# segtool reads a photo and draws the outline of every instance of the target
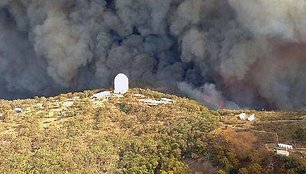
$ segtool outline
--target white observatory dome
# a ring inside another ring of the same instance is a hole
[[[125,74],[121,73],[117,75],[114,80],[114,93],[119,94],[123,94],[127,92],[128,92],[129,88],[129,82],[128,78]]]

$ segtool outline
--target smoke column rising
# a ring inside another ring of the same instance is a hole
[[[177,88],[183,93],[213,108],[231,108],[306,109],[306,78],[306,0],[197,0],[53,0],[1,0],[0,8],[0,98],[21,98],[39,95],[51,95],[64,91],[70,91],[111,86],[113,77],[120,72],[127,74],[134,83],[152,84],[170,89]]]

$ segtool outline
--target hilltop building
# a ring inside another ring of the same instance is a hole
[[[278,155],[285,156],[289,156],[290,154],[288,151],[284,150],[276,150],[276,154]]]
[[[283,144],[279,143],[278,146],[279,148],[283,148],[287,150],[293,149],[293,146],[291,145]]]
[[[124,93],[128,92],[129,88],[129,81],[128,77],[124,74],[121,73],[117,75],[114,80],[114,93],[117,94],[126,94]]]
[[[248,121],[253,122],[255,119],[255,114],[254,114],[250,115],[250,117],[248,119]]]

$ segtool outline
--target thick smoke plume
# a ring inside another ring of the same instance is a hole
[[[105,87],[111,87],[113,77],[120,72],[126,73],[134,84],[158,87],[162,90],[168,90],[178,89],[183,93],[213,108],[300,109],[306,108],[306,4],[306,0],[121,0],[0,0],[0,98],[18,98],[31,97],[37,95],[52,95],[60,92]]]

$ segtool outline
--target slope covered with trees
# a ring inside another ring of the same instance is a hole
[[[90,98],[97,91],[86,91],[82,93],[70,93],[48,98],[38,98],[25,100],[7,101],[0,101],[0,173],[163,173],[242,173],[305,173],[305,164],[303,168],[303,159],[299,161],[291,158],[277,156],[265,149],[263,144],[257,140],[257,136],[249,132],[238,132],[231,128],[224,128],[224,113],[220,111],[212,111],[197,102],[171,95],[164,94],[149,90],[133,89],[123,96],[113,95],[99,99]],[[160,101],[161,97],[171,99],[171,103],[152,106],[143,101],[147,99]]]

